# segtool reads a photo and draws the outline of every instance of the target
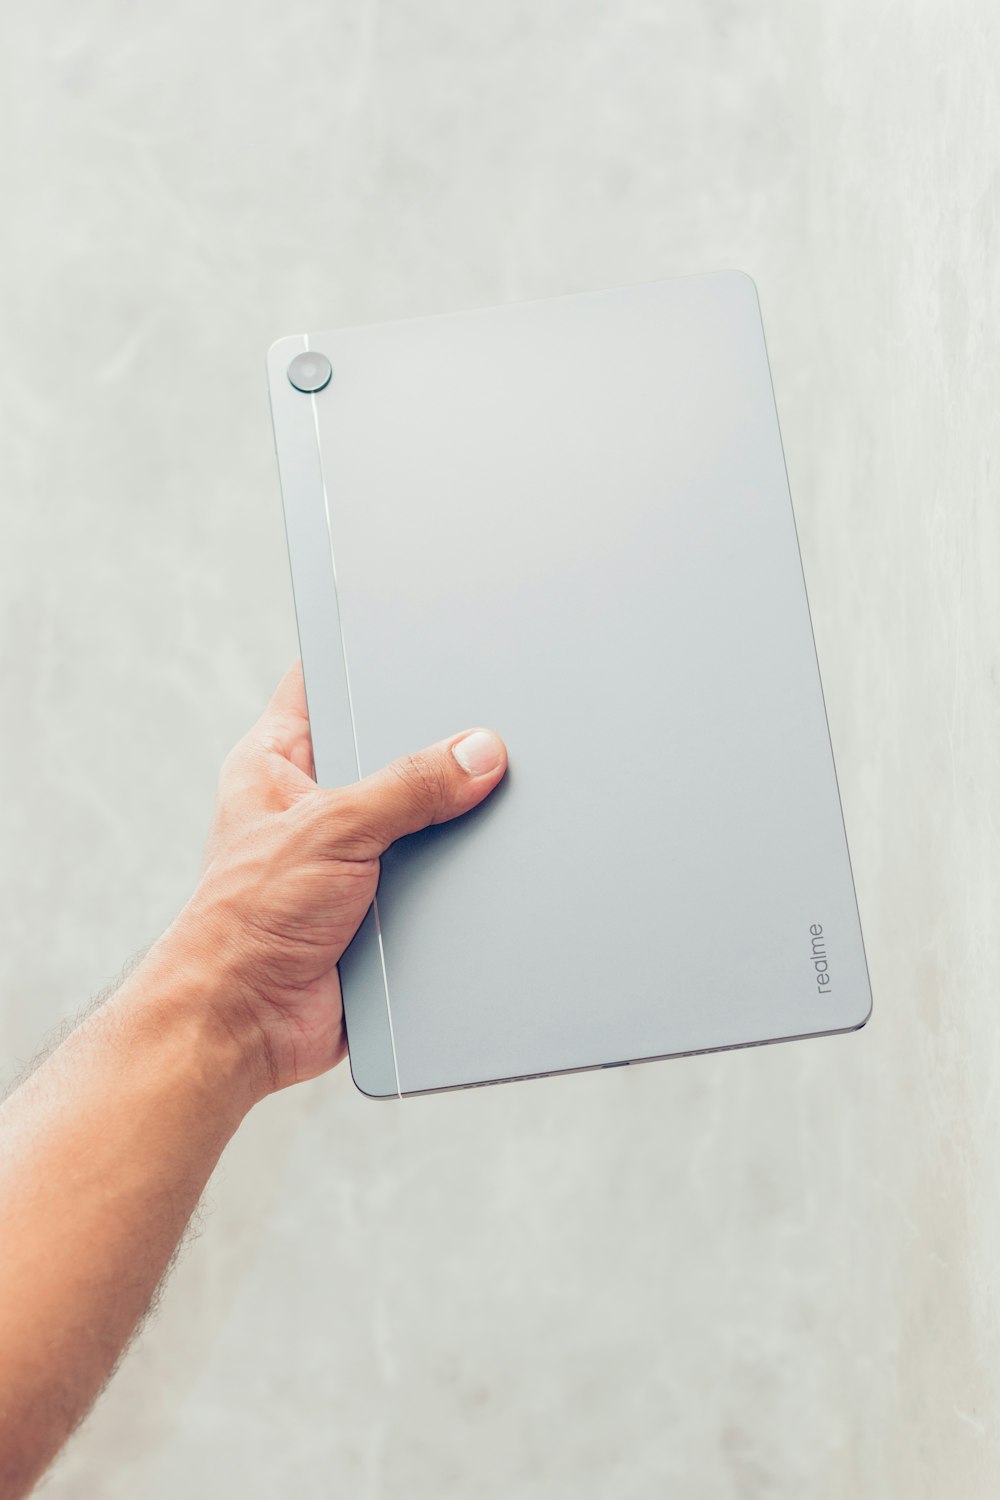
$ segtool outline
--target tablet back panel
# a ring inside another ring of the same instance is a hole
[[[756,293],[749,278],[734,271],[528,304],[282,339],[268,355],[271,397],[318,781],[338,786],[445,736],[482,723],[507,741],[510,771],[496,793],[470,815],[396,843],[385,855],[377,900],[340,965],[353,1076],[365,1093],[387,1096],[856,1028],[868,1017],[871,995]],[[319,394],[301,394],[286,378],[290,359],[308,347],[329,356],[334,376]]]

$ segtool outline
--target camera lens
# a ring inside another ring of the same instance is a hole
[[[327,357],[321,353],[314,351],[306,351],[295,356],[288,366],[287,372],[288,378],[293,387],[303,393],[314,393],[323,389],[329,382],[332,376],[332,366]]]

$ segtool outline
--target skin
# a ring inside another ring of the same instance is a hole
[[[382,853],[399,837],[460,815],[482,801],[502,778],[507,765],[504,744],[489,731],[465,730],[348,787],[322,790],[315,784],[301,668],[297,665],[283,679],[263,716],[225,760],[199,884],[179,916],[130,977],[0,1106],[0,1500],[26,1496],[95,1399],[144,1315],[222,1151],[251,1107],[274,1091],[324,1073],[347,1055],[337,961],[362,921],[376,891]]]

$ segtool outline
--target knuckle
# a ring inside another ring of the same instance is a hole
[[[233,809],[267,808],[281,805],[283,798],[279,779],[274,775],[274,765],[253,746],[241,741],[226,756],[220,769],[217,784],[217,800],[220,805]]]
[[[252,743],[245,736],[234,744],[223,759],[219,775],[220,784],[238,787],[243,785],[255,769]]]
[[[231,748],[225,756],[220,767],[218,779],[220,786],[224,786],[232,781],[237,770],[241,756],[242,744],[238,743]]]
[[[403,785],[411,802],[420,813],[430,816],[440,809],[447,797],[447,785],[446,778],[439,763],[423,754],[411,753],[394,762],[391,768]]]

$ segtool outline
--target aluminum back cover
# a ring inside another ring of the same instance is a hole
[[[340,964],[352,1073],[363,1092],[384,1097],[852,1029],[866,1021],[872,999],[756,291],[743,272],[722,272],[551,300],[283,338],[268,353],[269,384],[318,781],[338,786],[464,727],[493,726],[509,745],[509,773],[493,796],[467,816],[397,842],[384,856],[377,900]],[[334,372],[324,390],[305,394],[289,384],[288,363],[307,348],[327,356]]]

